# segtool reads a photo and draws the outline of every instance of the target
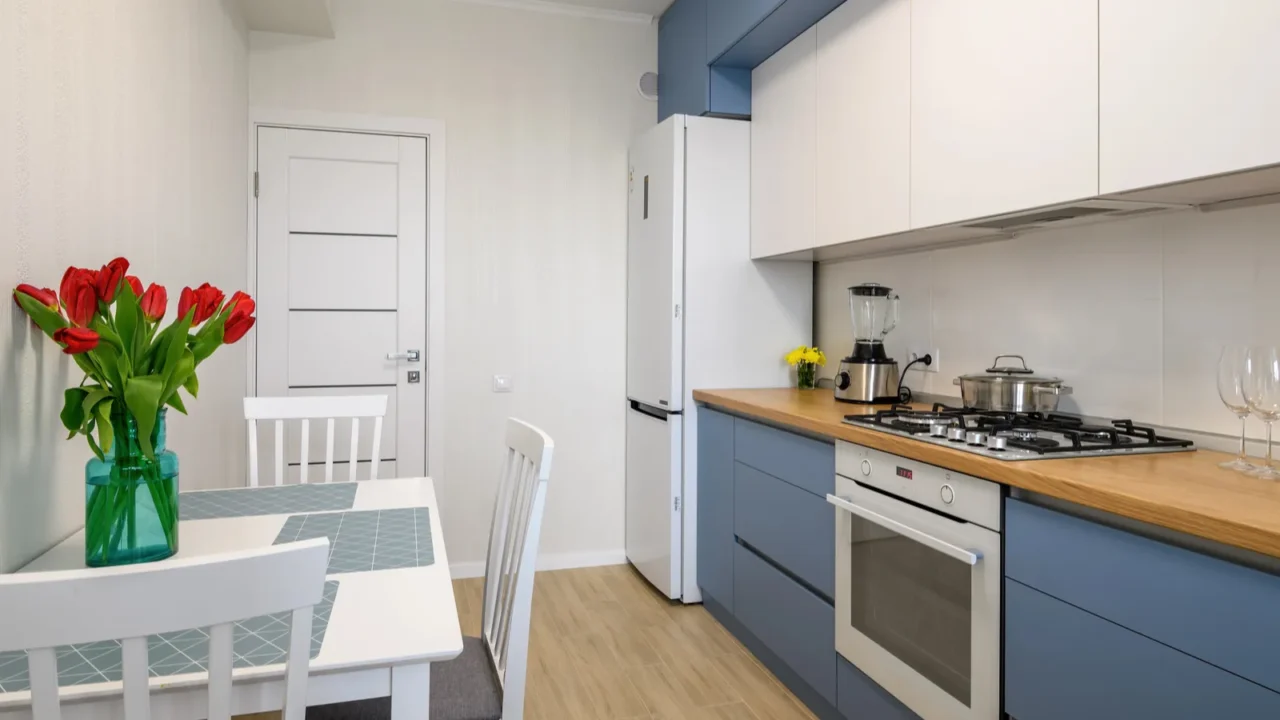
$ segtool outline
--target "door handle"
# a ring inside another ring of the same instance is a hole
[[[405,360],[409,362],[420,362],[420,350],[409,350],[402,353],[389,353],[385,356],[387,360]]]
[[[840,509],[861,517],[871,522],[898,533],[923,545],[972,566],[977,564],[982,557],[981,553],[958,547],[924,532],[851,502],[845,498],[829,494],[825,497],[829,503]]]

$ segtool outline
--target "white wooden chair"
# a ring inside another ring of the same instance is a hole
[[[0,575],[0,651],[27,650],[33,720],[57,720],[61,717],[56,652],[58,646],[121,640],[124,711],[126,720],[150,720],[148,636],[197,628],[208,629],[209,720],[230,720],[232,709],[233,625],[236,621],[290,610],[292,614],[283,720],[301,720],[305,717],[306,689],[311,644],[313,608],[322,598],[329,550],[328,538],[279,545],[264,551],[242,552],[167,561],[161,564],[23,574]]]
[[[271,397],[245,397],[244,402],[245,417],[248,423],[249,461],[249,485],[256,487],[259,483],[258,421],[274,421],[274,447],[275,485],[284,484],[285,466],[285,421],[301,419],[300,475],[302,484],[308,482],[310,423],[312,419],[326,419],[325,482],[333,482],[335,419],[350,419],[349,481],[356,480],[359,423],[361,418],[374,418],[373,446],[371,456],[370,479],[377,479],[380,459],[382,425],[388,403],[386,395],[363,395],[359,396]]]
[[[464,637],[464,652],[453,661],[432,665],[429,709],[431,720],[522,720],[523,716],[535,567],[553,449],[552,439],[540,429],[511,417],[506,424],[506,449],[494,509],[486,565],[483,599],[482,638]],[[307,720],[369,720],[389,718],[391,709],[387,698],[309,708]]]

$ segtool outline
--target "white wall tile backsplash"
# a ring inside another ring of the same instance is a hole
[[[903,255],[818,265],[816,288],[816,341],[833,359],[847,354],[851,346],[846,287],[865,281],[892,286],[902,297],[901,320],[887,342],[889,353],[904,365],[910,351],[940,350],[940,373],[908,373],[907,385],[933,394],[958,395],[953,378],[986,369],[998,353],[1020,353],[1037,373],[1062,377],[1076,392],[1062,400],[1062,409],[1098,415],[1128,417],[1169,427],[1230,434],[1238,432],[1237,420],[1219,403],[1214,374],[1220,349],[1226,343],[1280,344],[1280,204],[1214,213],[1187,211],[1125,221],[1034,233],[1005,241]],[[1261,434],[1261,424],[1251,424],[1251,434]],[[824,371],[829,376],[836,372],[834,361]]]

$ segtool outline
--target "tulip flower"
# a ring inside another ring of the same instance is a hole
[[[140,308],[147,322],[157,322],[164,317],[167,309],[167,290],[162,286],[152,283],[140,297]]]
[[[208,283],[204,283],[193,291],[190,287],[184,288],[180,296],[178,312],[180,317],[185,317],[188,311],[194,309],[192,326],[198,325],[217,314],[224,298],[222,291]]]
[[[46,288],[42,289],[26,283],[17,285],[14,291],[14,295],[15,303],[17,303],[17,297],[19,293],[30,297],[39,302],[53,312],[59,312],[59,307],[56,293],[51,289]]]
[[[121,256],[112,260],[98,271],[96,279],[96,290],[98,299],[109,306],[114,300],[120,284],[125,278],[130,263]]]
[[[235,310],[231,314],[226,322],[224,327],[223,344],[233,344],[243,337],[255,324],[257,319],[248,314],[237,311],[242,305]]]
[[[223,311],[229,310],[234,308],[239,301],[243,300],[247,300],[252,303],[252,298],[246,293],[242,291],[236,291],[226,303],[223,307]]]
[[[129,275],[125,277],[125,282],[128,283],[133,292],[133,293],[136,298],[140,298],[143,293],[143,286],[141,280],[136,276]]]
[[[97,332],[84,328],[70,327],[72,328],[62,328],[54,332],[52,340],[64,346],[64,354],[73,355],[91,351],[97,347],[100,337]]]
[[[61,285],[61,300],[67,312],[68,319],[74,325],[81,327],[88,327],[98,309],[98,298],[95,280],[97,274],[89,270],[71,267],[65,272]]]

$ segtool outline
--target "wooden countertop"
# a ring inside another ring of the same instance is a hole
[[[859,412],[870,414],[881,408],[836,402],[830,390],[758,389],[754,390],[694,390],[695,400],[730,412],[881,450],[1196,536],[1280,558],[1280,483],[1254,478],[1216,466],[1231,456],[1208,450],[1189,452],[1012,462],[998,460],[841,423],[843,416]]]

